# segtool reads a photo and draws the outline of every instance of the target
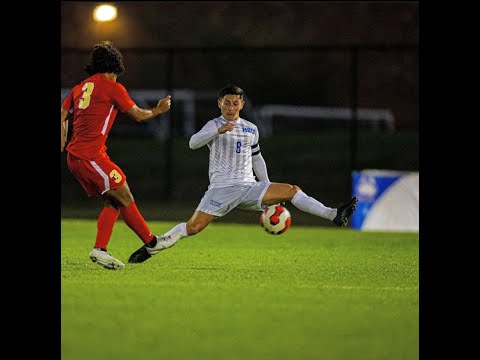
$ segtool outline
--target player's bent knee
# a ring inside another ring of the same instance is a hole
[[[293,188],[295,193],[299,192],[300,190],[301,192],[301,188],[300,187],[296,185],[292,185]]]
[[[202,231],[206,226],[205,226],[202,224],[187,224],[187,232],[189,236],[195,235]]]
[[[295,185],[291,185],[291,190],[290,188],[291,194],[292,199],[294,197],[297,192],[301,191],[301,188],[299,186]]]

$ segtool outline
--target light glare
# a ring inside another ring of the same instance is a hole
[[[100,5],[95,8],[94,11],[93,15],[95,20],[98,21],[110,21],[114,20],[117,16],[117,10],[115,6],[109,5]]]

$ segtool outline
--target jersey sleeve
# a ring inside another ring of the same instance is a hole
[[[270,181],[268,175],[268,173],[265,161],[263,157],[259,152],[257,156],[253,156],[252,159],[252,166],[255,173],[259,181]]]
[[[114,99],[115,104],[119,109],[121,112],[125,112],[131,109],[135,104],[135,103],[131,98],[126,89],[122,84],[118,83],[116,83],[115,91],[113,101]]]
[[[214,121],[210,120],[196,133],[190,138],[189,145],[191,149],[196,149],[202,147],[208,143],[218,135],[218,129]]]
[[[259,140],[259,134],[258,129],[255,125],[255,132],[254,143],[252,146],[252,166],[255,173],[259,181],[270,181],[268,175],[267,167],[264,159],[260,151]]]
[[[259,139],[259,134],[258,129],[255,125],[255,133],[253,145],[251,146],[252,150],[252,156],[254,156],[260,154]]]

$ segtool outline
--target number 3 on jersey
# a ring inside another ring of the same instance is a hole
[[[79,109],[85,109],[89,106],[92,92],[93,92],[94,87],[94,83],[90,82],[86,82],[82,88],[83,92],[83,96],[78,105]]]

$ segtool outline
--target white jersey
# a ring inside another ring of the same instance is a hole
[[[235,122],[235,127],[232,131],[222,134],[218,134],[218,128],[228,122],[221,116],[207,122],[200,131],[193,135],[190,141],[190,148],[195,149],[207,145],[210,151],[209,160],[209,176],[210,184],[208,188],[218,188],[242,184],[249,184],[256,181],[253,170],[252,163],[252,155],[259,154],[260,150],[258,142],[259,138],[258,130],[256,125],[240,117]]]

